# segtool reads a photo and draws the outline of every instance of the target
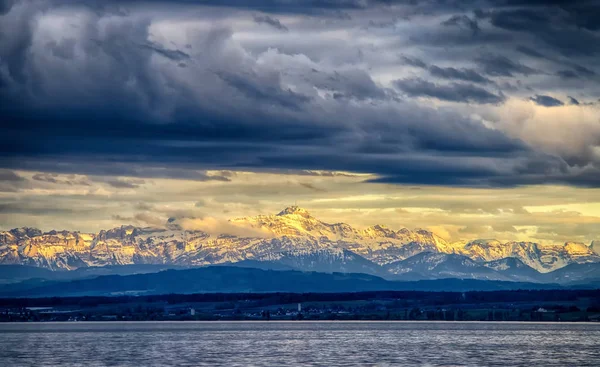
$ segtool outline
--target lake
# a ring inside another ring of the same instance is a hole
[[[598,366],[600,362],[600,324],[580,323],[399,322],[117,322],[100,322],[96,323],[75,322],[71,323],[22,323],[0,324],[0,366],[265,366],[299,365],[309,366]]]

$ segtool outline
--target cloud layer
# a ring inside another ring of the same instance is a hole
[[[51,180],[37,180],[42,173],[21,171],[0,171],[0,177],[10,179],[11,191],[0,191],[0,229],[7,229],[25,225],[40,228],[45,231],[64,229],[95,232],[125,224],[156,227],[175,225],[188,229],[199,229],[214,234],[228,233],[243,236],[269,237],[273,234],[232,223],[227,219],[246,216],[276,214],[287,206],[295,204],[308,209],[314,216],[330,223],[344,222],[363,228],[377,224],[384,224],[391,228],[426,228],[451,241],[491,238],[502,240],[532,241],[557,244],[569,241],[579,241],[588,244],[600,234],[600,190],[547,185],[530,187],[479,189],[454,187],[395,185],[364,182],[374,176],[361,176],[340,172],[296,172],[276,173],[226,172],[205,172],[209,174],[229,177],[229,182],[155,178],[138,182],[135,188],[116,185],[94,176],[54,174]],[[133,178],[117,177],[121,181],[129,181]]]
[[[376,180],[396,183],[495,187],[551,183],[591,187],[600,185],[598,113],[600,40],[597,1],[572,2],[540,1],[371,1],[152,1],[88,2],[39,0],[31,1],[2,1],[0,16],[0,91],[3,134],[0,138],[0,167],[43,172],[148,178],[163,177],[227,181],[226,177],[202,175],[205,170],[339,170],[377,175]],[[577,130],[562,142],[539,139],[539,131],[555,135],[564,129]],[[113,185],[136,186],[136,182],[105,179]],[[520,105],[521,111],[509,110],[508,105]]]

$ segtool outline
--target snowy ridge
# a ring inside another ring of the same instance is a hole
[[[225,233],[213,235],[200,231],[183,231],[176,220],[169,221],[164,228],[144,228],[124,226],[96,233],[84,233],[64,231],[52,231],[44,233],[37,229],[24,227],[0,232],[0,264],[17,264],[37,266],[57,270],[72,270],[80,267],[134,264],[167,264],[193,266],[239,262],[244,260],[281,262],[302,270],[328,269],[332,271],[346,271],[376,273],[382,266],[394,274],[412,271],[399,262],[410,258],[415,262],[415,255],[424,254],[422,261],[427,261],[431,271],[435,270],[435,264],[452,262],[460,268],[476,268],[480,275],[490,270],[498,272],[520,268],[518,263],[487,265],[483,264],[509,258],[517,259],[523,265],[541,272],[548,272],[570,264],[600,262],[598,240],[590,245],[569,242],[562,245],[542,245],[530,242],[502,242],[495,240],[476,240],[464,243],[449,243],[435,234],[425,230],[393,229],[380,225],[359,229],[345,223],[325,223],[312,216],[309,211],[292,205],[277,214],[231,219],[230,224],[271,234],[265,237],[235,236]],[[447,269],[449,277],[454,273]]]

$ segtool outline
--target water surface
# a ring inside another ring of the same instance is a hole
[[[600,366],[600,324],[578,323],[546,323],[372,322],[99,322],[95,323],[26,323],[0,324],[0,365],[7,366],[266,366],[300,365],[306,366]]]

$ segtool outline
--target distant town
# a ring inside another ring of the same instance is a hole
[[[335,293],[246,293],[140,296],[47,298],[25,298],[0,299],[0,322],[60,321],[197,321],[240,320],[360,320],[510,321],[600,322],[600,290],[568,290],[562,291],[541,290],[537,291],[453,292],[383,292]]]

